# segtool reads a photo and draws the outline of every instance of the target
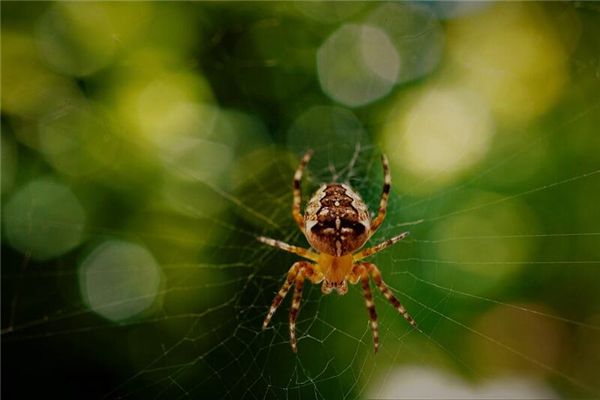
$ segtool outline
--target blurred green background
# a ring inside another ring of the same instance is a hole
[[[600,133],[600,8],[597,3],[536,3],[228,2],[192,3],[160,2],[1,2],[2,241],[2,398],[283,398],[591,398],[600,396]],[[381,334],[381,351],[375,356],[361,292],[354,286],[346,296],[325,296],[308,284],[298,323],[299,353],[293,355],[288,343],[287,298],[267,331],[260,331],[261,322],[294,257],[256,243],[256,234],[307,246],[290,215],[292,175],[303,151],[316,150],[304,180],[304,199],[324,181],[349,182],[375,211],[382,184],[380,152],[390,157],[393,185],[388,218],[370,244],[411,229],[411,238],[373,257],[385,279],[420,325],[413,331],[378,292],[376,298]]]

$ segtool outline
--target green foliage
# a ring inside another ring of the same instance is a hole
[[[3,394],[7,398],[60,397],[71,398],[225,398],[512,397],[594,397],[600,394],[596,373],[600,365],[600,241],[599,30],[600,18],[592,3],[522,3],[228,2],[185,3],[173,2],[2,2],[1,31],[2,150],[2,286]],[[380,153],[385,151],[391,162],[393,185],[388,216],[371,244],[410,229],[411,238],[373,257],[384,278],[419,324],[413,331],[380,294],[376,297],[382,348],[375,356],[360,288],[352,287],[347,296],[325,295],[308,283],[298,322],[298,355],[289,349],[286,299],[266,331],[261,331],[261,321],[295,256],[260,245],[254,238],[262,234],[300,246],[308,246],[291,217],[291,181],[300,156],[309,147],[316,151],[304,178],[304,201],[319,184],[332,180],[350,183],[376,211],[382,184]]]

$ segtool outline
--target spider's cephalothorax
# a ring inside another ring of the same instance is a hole
[[[386,213],[391,181],[387,159],[383,155],[384,184],[377,216],[372,221],[364,200],[346,184],[333,183],[322,185],[308,202],[304,216],[300,213],[301,197],[301,180],[303,171],[313,153],[309,150],[304,156],[294,176],[293,187],[294,199],[292,209],[293,217],[310,244],[318,253],[265,237],[257,238],[264,243],[296,254],[314,262],[301,261],[294,263],[288,272],[287,279],[275,297],[263,324],[263,328],[267,327],[273,315],[292,285],[296,285],[290,311],[290,341],[293,351],[297,351],[295,325],[305,279],[309,280],[313,283],[322,283],[322,291],[326,294],[335,289],[340,294],[345,294],[348,290],[347,281],[353,284],[361,282],[369,316],[376,352],[379,345],[377,318],[369,282],[369,276],[373,279],[378,288],[400,313],[412,326],[416,326],[415,322],[398,300],[394,296],[383,281],[379,270],[375,264],[366,262],[357,262],[405,238],[408,231],[372,247],[357,252],[381,225]]]

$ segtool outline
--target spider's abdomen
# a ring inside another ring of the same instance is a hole
[[[359,195],[352,190],[348,185],[334,183],[321,186],[308,203],[304,217],[305,234],[311,246],[321,252],[338,257],[352,252],[362,247],[368,238],[370,226],[370,218],[366,205]]]

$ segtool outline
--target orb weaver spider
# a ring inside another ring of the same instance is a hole
[[[272,317],[293,284],[295,288],[289,315],[289,326],[290,342],[293,352],[297,352],[297,342],[295,329],[305,278],[315,284],[322,283],[321,289],[324,294],[328,294],[335,289],[340,296],[348,292],[347,280],[352,284],[361,283],[369,317],[375,352],[377,352],[379,344],[377,315],[369,282],[370,275],[377,287],[387,299],[412,326],[416,327],[415,321],[383,281],[378,267],[374,263],[360,261],[404,239],[410,232],[405,232],[372,247],[358,251],[382,224],[386,214],[391,182],[388,159],[382,154],[382,162],[384,174],[384,183],[377,216],[372,220],[366,205],[359,195],[346,184],[332,183],[322,185],[308,202],[304,216],[301,213],[301,181],[303,172],[313,153],[310,149],[304,156],[294,175],[292,214],[298,226],[315,251],[290,245],[281,241],[261,236],[257,238],[260,242],[300,256],[313,262],[301,261],[295,262],[289,270],[286,280],[275,297],[262,325],[266,329]]]

